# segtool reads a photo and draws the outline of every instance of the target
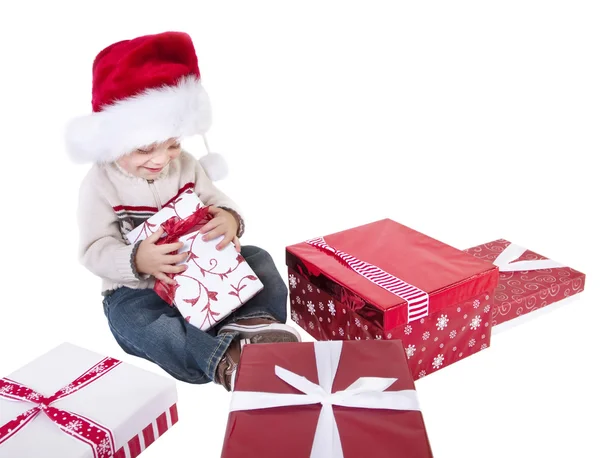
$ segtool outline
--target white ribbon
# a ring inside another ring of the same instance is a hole
[[[565,267],[564,265],[550,259],[538,260],[528,260],[515,262],[511,262],[522,256],[527,249],[512,243],[496,258],[496,260],[492,263],[497,266],[501,272],[530,271],[561,267]]]
[[[399,410],[420,410],[416,390],[385,391],[398,379],[392,378],[366,377],[359,378],[345,390],[332,393],[332,387],[339,364],[343,342],[339,341],[314,342],[314,345],[319,384],[315,384],[304,377],[275,365],[275,373],[281,379],[304,394],[291,394],[241,391],[234,391],[229,411],[253,410],[287,406],[321,404],[322,408],[318,420],[311,451],[310,458],[344,458],[340,437],[333,410],[333,405],[357,408]]]

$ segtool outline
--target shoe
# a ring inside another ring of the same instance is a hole
[[[228,391],[232,391],[232,381],[238,366],[240,360],[241,348],[241,344],[238,340],[234,340],[219,363],[216,369],[215,374],[214,382],[223,386]]]
[[[237,333],[239,338],[247,341],[247,343],[265,343],[288,342],[301,342],[301,335],[292,327],[269,319],[259,318],[240,320],[234,323],[225,325],[220,329],[219,333],[229,332],[233,332]]]

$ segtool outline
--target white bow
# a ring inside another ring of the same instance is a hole
[[[496,258],[496,260],[492,263],[497,266],[501,272],[530,271],[560,267],[565,267],[565,266],[555,261],[549,259],[539,260],[528,260],[515,262],[511,262],[522,256],[527,249],[512,243]]]
[[[275,373],[281,379],[304,394],[291,394],[256,392],[234,391],[229,411],[253,410],[285,406],[318,404],[322,405],[312,446],[310,458],[344,458],[340,437],[333,410],[333,405],[358,408],[398,410],[420,410],[415,390],[385,391],[398,379],[392,378],[366,377],[359,378],[345,390],[333,393],[331,392],[340,359],[343,342],[339,341],[314,342],[319,384],[315,384],[304,377],[275,365]]]

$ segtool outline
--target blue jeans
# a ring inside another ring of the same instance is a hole
[[[241,246],[241,253],[264,285],[264,289],[216,326],[206,331],[202,331],[186,322],[178,310],[165,302],[151,289],[133,289],[121,287],[105,297],[103,302],[105,314],[111,331],[119,345],[126,353],[146,359],[156,364],[176,379],[189,383],[203,384],[213,380],[217,366],[235,337],[235,333],[218,335],[218,330],[225,324],[248,318],[272,318],[285,324],[287,318],[287,285],[277,270],[272,258],[268,252],[255,246]]]

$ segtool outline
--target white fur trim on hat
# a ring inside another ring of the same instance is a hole
[[[211,122],[211,110],[209,98],[197,77],[186,77],[174,86],[168,86],[147,90],[138,95],[118,101],[98,112],[76,118],[69,122],[66,129],[67,153],[75,163],[112,162],[136,149],[173,138],[180,138],[204,133],[209,129]]]

